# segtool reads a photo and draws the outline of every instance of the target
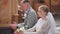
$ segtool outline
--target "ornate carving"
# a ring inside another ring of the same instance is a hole
[[[9,0],[0,0],[0,11],[4,8],[8,1]]]
[[[0,3],[4,4],[7,3],[8,0],[0,0]]]
[[[9,19],[8,14],[9,13],[5,12],[9,10],[7,9],[8,7],[7,1],[8,2],[7,0],[0,0],[0,23],[3,24],[4,22],[4,24],[8,23]]]

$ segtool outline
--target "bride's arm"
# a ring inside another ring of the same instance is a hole
[[[32,32],[36,30],[36,26],[33,26],[33,27],[27,30],[24,31],[26,32]]]
[[[45,23],[43,24],[42,24],[40,28],[35,32],[26,32],[25,30],[24,34],[42,34],[47,30],[49,29],[49,24]],[[36,25],[36,27],[37,27],[37,26]],[[33,30],[34,30],[34,29],[33,28]]]
[[[24,34],[36,34],[36,32],[33,32],[36,30],[36,26],[33,27],[29,29],[24,31]]]

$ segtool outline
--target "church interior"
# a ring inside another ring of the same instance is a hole
[[[23,23],[24,20],[22,18],[23,16],[22,15],[23,13],[21,9],[20,8],[20,2],[23,0],[0,0],[0,34],[6,34],[4,33],[9,34],[13,34],[13,30],[9,27],[9,24],[14,22],[19,23]],[[47,5],[49,7],[50,13],[51,11],[53,15],[56,22],[56,30],[57,34],[60,34],[60,0],[29,0],[30,2],[30,4],[35,11],[37,12],[39,6],[42,5]]]

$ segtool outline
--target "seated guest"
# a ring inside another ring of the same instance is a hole
[[[38,11],[37,13],[40,18],[35,25],[35,26],[29,29],[24,31],[20,30],[18,33],[16,30],[14,34],[18,34],[16,33],[23,34],[55,34],[55,29],[56,31],[55,26],[55,22],[53,17],[51,13],[52,12],[48,12],[48,6],[45,5],[39,6]],[[51,22],[51,20],[52,20],[52,21]]]

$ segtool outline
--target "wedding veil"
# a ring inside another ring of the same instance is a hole
[[[54,33],[52,34],[56,34],[56,26],[54,18],[51,12],[48,12],[47,16],[50,22],[52,23],[50,24],[51,26],[50,34]],[[51,32],[52,32],[52,33],[51,33]]]

